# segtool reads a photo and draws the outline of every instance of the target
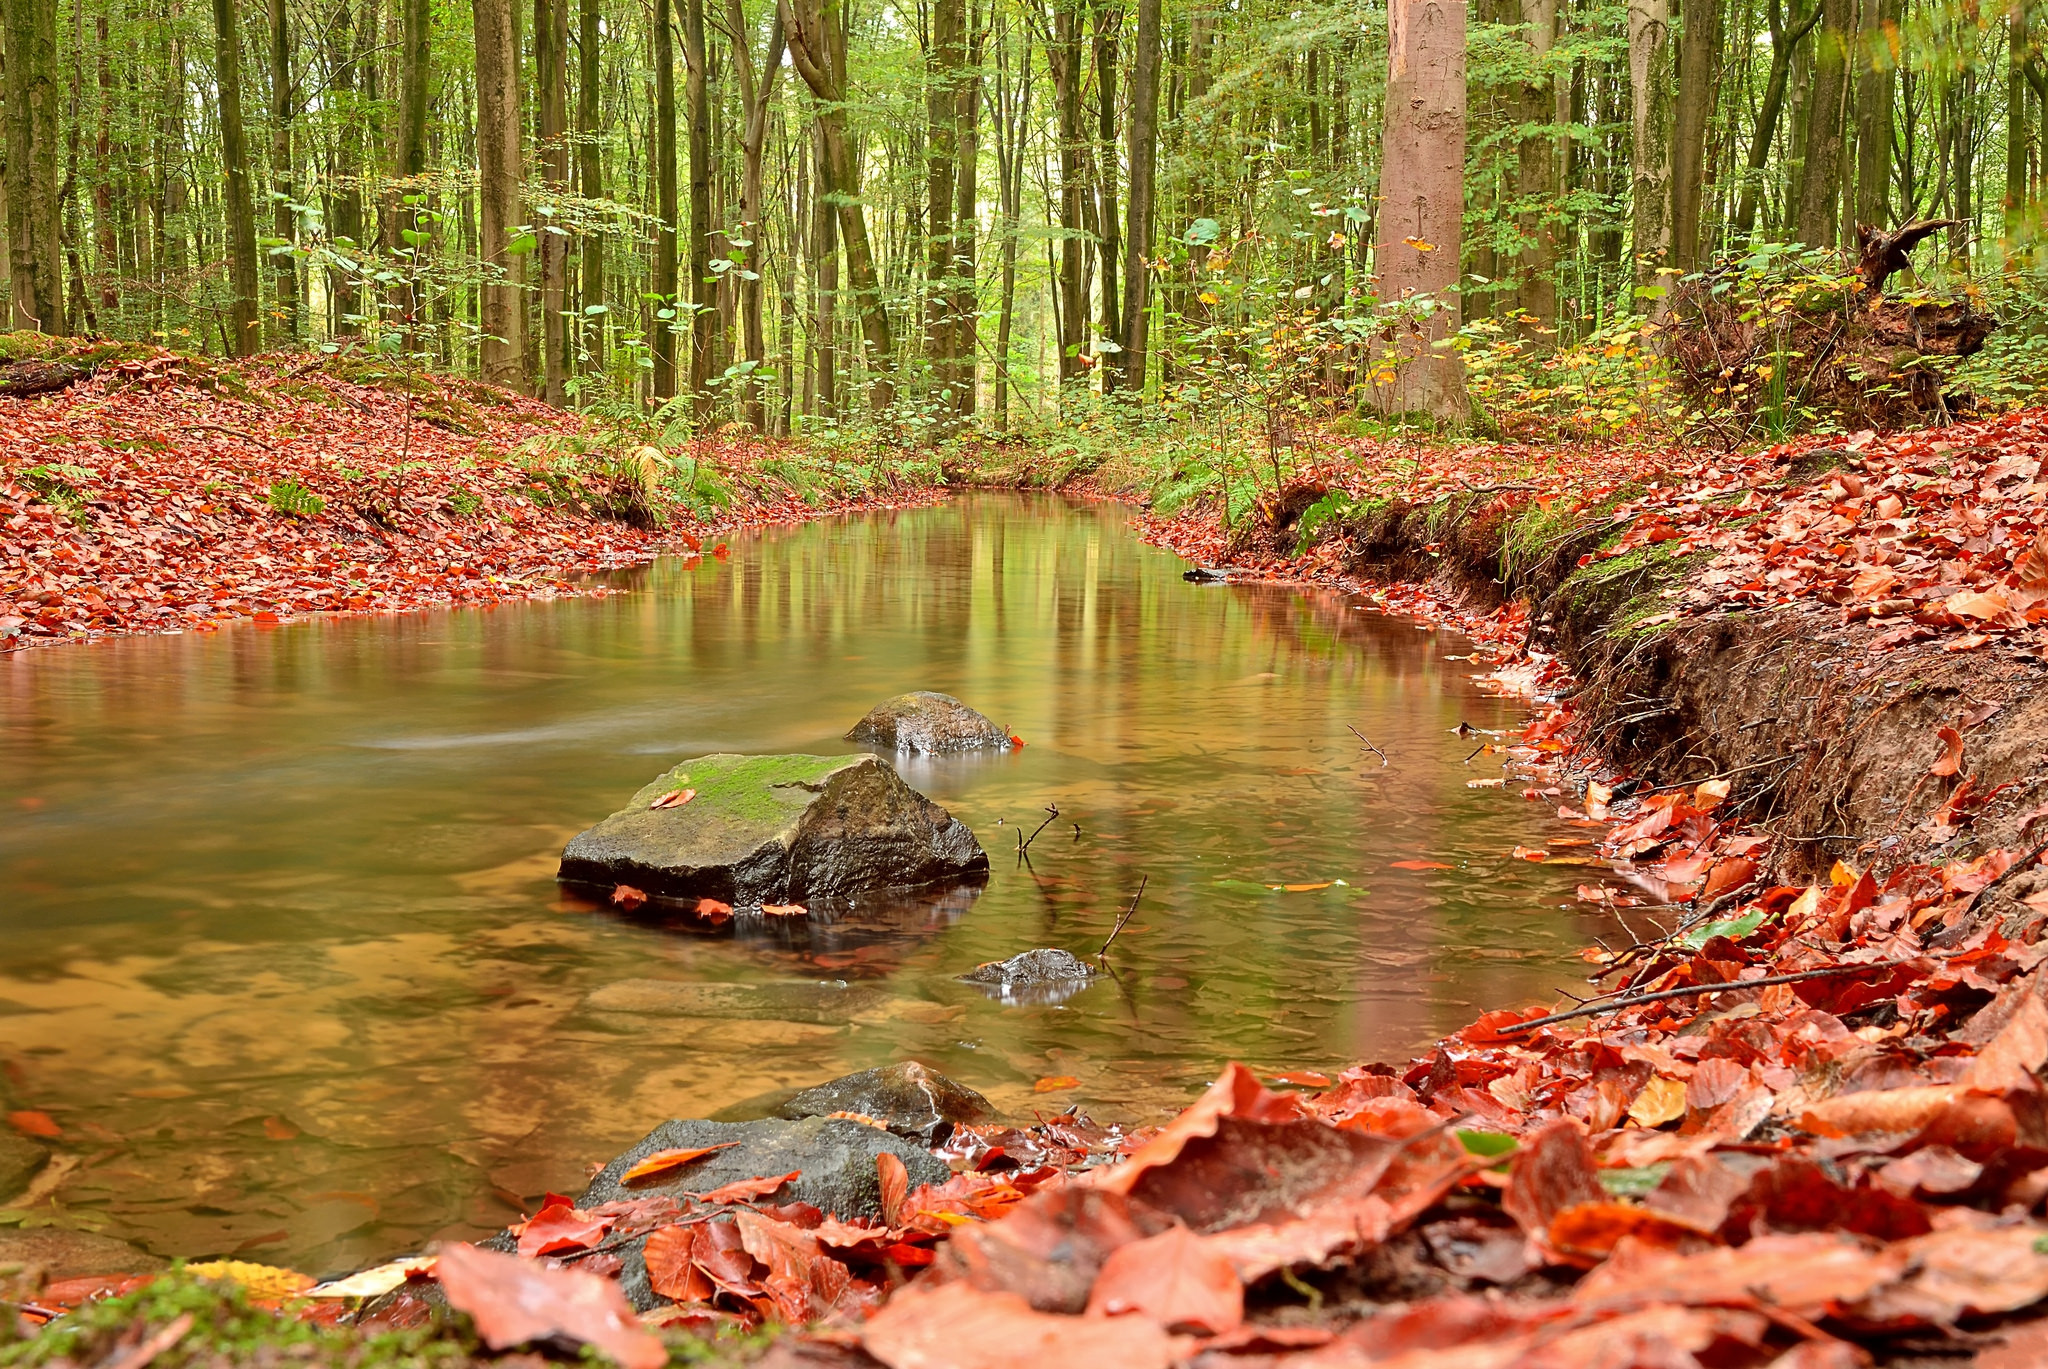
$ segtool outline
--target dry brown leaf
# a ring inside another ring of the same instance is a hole
[[[441,1247],[434,1272],[451,1306],[470,1315],[484,1344],[498,1351],[558,1336],[597,1348],[625,1369],[661,1369],[668,1357],[660,1340],[640,1327],[616,1282],[569,1268],[549,1268],[535,1261],[459,1243]]]
[[[1109,1254],[1094,1282],[1086,1311],[1110,1316],[1132,1312],[1143,1313],[1169,1331],[1216,1336],[1234,1331],[1244,1321],[1243,1288],[1230,1260],[1184,1226],[1177,1225],[1157,1235],[1122,1246]]]
[[[1024,1299],[1012,1293],[984,1291],[966,1283],[951,1283],[935,1288],[912,1286],[891,1299],[861,1330],[861,1347],[890,1369],[1052,1369],[1056,1366],[1126,1369],[1166,1369],[1177,1360],[1173,1339],[1146,1317],[1065,1316],[1034,1311]]]

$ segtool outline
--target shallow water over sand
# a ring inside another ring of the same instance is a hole
[[[1522,710],[1477,688],[1460,639],[1374,614],[1335,594],[1184,584],[1176,558],[1138,544],[1115,507],[978,495],[941,506],[735,538],[729,562],[663,563],[622,578],[626,596],[407,617],[339,619],[23,653],[0,660],[0,1108],[47,1111],[81,1160],[40,1215],[95,1226],[169,1255],[234,1255],[323,1272],[501,1224],[547,1188],[564,1189],[663,1117],[704,1115],[859,1068],[915,1056],[1024,1116],[1077,1102],[1098,1116],[1151,1120],[1189,1099],[1228,1057],[1280,1071],[1402,1055],[1489,1007],[1543,996],[1584,973],[1575,952],[1605,925],[1571,900],[1585,869],[1510,858],[1558,832],[1546,806],[1466,782],[1499,774],[1454,728],[1515,726]],[[561,843],[676,759],[712,750],[846,752],[839,736],[879,698],[916,687],[956,693],[1027,739],[1015,754],[904,765],[905,776],[975,827],[996,867],[986,890],[925,898],[832,925],[698,930],[643,925],[561,895],[551,879]],[[1143,875],[1150,883],[1104,979],[1061,1003],[1007,1006],[952,978],[980,962],[1044,944],[1092,954]],[[1015,848],[1055,801],[1061,811],[1020,866]],[[1056,1075],[1080,1085],[1039,1095],[1033,1083]]]

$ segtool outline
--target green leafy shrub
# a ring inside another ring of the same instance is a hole
[[[273,482],[268,488],[267,503],[274,512],[293,517],[308,518],[318,517],[324,510],[326,501],[293,478]]]

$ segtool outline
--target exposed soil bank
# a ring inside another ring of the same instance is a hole
[[[1440,481],[1412,496],[1381,493],[1370,470],[1326,467],[1263,505],[1260,516],[1227,533],[1202,514],[1150,520],[1148,535],[1203,563],[1246,567],[1253,574],[1428,584],[1468,619],[1519,602],[1529,610],[1525,641],[1536,655],[1555,654],[1580,682],[1571,698],[1578,734],[1590,749],[1660,784],[1732,776],[1739,815],[1773,838],[1775,868],[1789,878],[1827,870],[1838,857],[1857,865],[1951,858],[2039,841],[2030,823],[2048,792],[2048,675],[2039,623],[2043,566],[2027,561],[2042,521],[2038,415],[1849,445],[1808,440],[1747,457],[1712,456],[1686,468],[1619,477],[1611,460],[1508,480]],[[1943,727],[1962,737],[1961,764],[1929,773],[1950,751]]]

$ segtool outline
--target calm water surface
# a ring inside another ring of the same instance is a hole
[[[651,566],[619,597],[406,617],[342,619],[20,653],[0,665],[0,1103],[51,1113],[81,1160],[46,1213],[177,1255],[235,1255],[324,1272],[492,1227],[669,1116],[702,1116],[855,1069],[913,1056],[959,1077],[1017,1116],[1078,1102],[1099,1116],[1148,1121],[1187,1101],[1228,1057],[1277,1071],[1402,1055],[1486,1007],[1543,995],[1581,973],[1574,952],[1605,927],[1571,900],[1585,869],[1510,858],[1512,847],[1564,836],[1541,805],[1466,781],[1498,774],[1454,728],[1515,726],[1521,709],[1476,687],[1463,640],[1362,610],[1342,595],[1183,584],[1179,560],[1136,542],[1118,509],[990,496],[733,540],[730,561]],[[980,896],[916,901],[832,926],[702,931],[645,926],[563,897],[550,878],[561,844],[678,758],[714,750],[847,752],[840,735],[878,699],[914,687],[954,692],[1024,736],[1019,753],[906,766],[906,775],[976,829],[996,867]],[[1150,886],[1112,958],[1118,973],[1059,1004],[1005,1005],[952,978],[978,963],[1044,944],[1090,953],[1144,875]],[[767,986],[694,1004],[647,980]],[[1055,801],[1061,813],[1019,865],[1015,843]],[[1046,1076],[1074,1076],[1076,1090],[1034,1094]],[[1393,763],[1362,752],[1347,724],[1367,733]]]

